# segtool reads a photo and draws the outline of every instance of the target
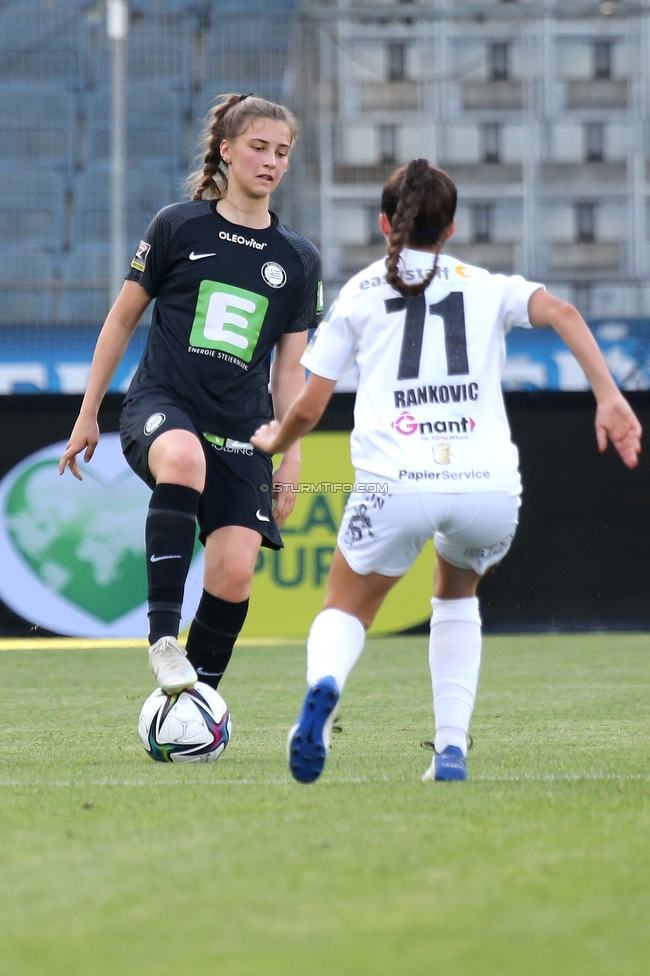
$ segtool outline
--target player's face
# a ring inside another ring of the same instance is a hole
[[[278,185],[287,167],[291,143],[291,134],[287,123],[269,119],[257,119],[232,141],[224,140],[221,144],[221,156],[229,165],[228,179],[230,189],[234,189],[236,184],[246,195],[256,198],[268,196]]]

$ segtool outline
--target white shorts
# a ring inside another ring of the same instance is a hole
[[[481,575],[503,558],[510,548],[517,526],[521,495],[510,492],[454,493],[410,493],[384,494],[353,492],[348,499],[338,536],[338,545],[351,569],[359,575],[375,573],[391,577],[402,576],[408,571],[427,541],[433,538],[436,552],[455,567],[472,570]]]

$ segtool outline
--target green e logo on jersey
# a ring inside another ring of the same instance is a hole
[[[253,292],[217,282],[204,280],[200,284],[194,319],[190,336],[190,344],[194,347],[223,350],[246,362],[250,362],[258,341],[269,303],[267,298]]]

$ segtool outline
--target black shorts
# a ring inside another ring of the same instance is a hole
[[[176,429],[188,430],[200,439],[206,459],[206,484],[200,499],[198,513],[199,537],[203,544],[210,533],[219,528],[227,526],[243,526],[259,532],[262,537],[262,546],[279,550],[283,545],[278,528],[272,513],[272,462],[270,457],[247,444],[232,440],[215,432],[205,432],[199,429],[177,405],[156,394],[125,403],[120,419],[120,434],[122,449],[127,462],[137,475],[153,489],[156,483],[148,467],[148,454],[151,444],[161,433]]]

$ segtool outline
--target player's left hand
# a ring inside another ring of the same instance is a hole
[[[250,443],[256,448],[264,453],[271,454],[275,453],[275,442],[277,433],[281,427],[277,420],[274,420],[269,423],[259,427],[250,439]]]
[[[638,456],[641,451],[641,442],[642,428],[640,423],[625,397],[618,391],[614,394],[609,396],[598,404],[595,423],[598,447],[600,452],[605,451],[609,440],[615,447],[625,465],[632,470],[638,465]]]
[[[294,508],[296,496],[296,490],[294,490],[298,483],[300,468],[300,463],[285,456],[282,462],[273,473],[273,498],[275,502],[273,513],[277,525],[280,529]]]

